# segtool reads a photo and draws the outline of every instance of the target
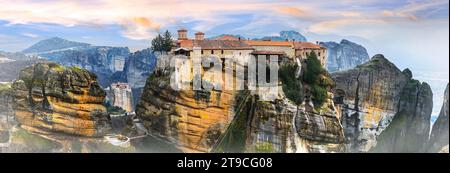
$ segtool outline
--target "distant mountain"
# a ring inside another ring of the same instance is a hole
[[[6,52],[0,51],[0,58],[4,58],[12,60],[25,60],[31,58],[32,58],[32,56],[28,56],[23,53],[17,52],[12,53],[10,52]]]
[[[124,70],[124,66],[130,52],[127,47],[94,46],[90,44],[66,40],[58,37],[52,38],[40,41],[21,52],[23,53],[30,54],[67,66],[77,66],[88,70],[96,74],[101,85],[105,87],[110,85],[113,82],[118,82],[116,81],[124,82],[126,79],[115,77],[124,75],[114,74],[116,73],[120,73]]]
[[[90,44],[72,41],[66,40],[58,37],[54,37],[49,39],[43,40],[22,51],[22,53],[29,54],[38,54],[43,53],[60,50],[72,49],[85,48],[90,46]]]
[[[244,38],[246,37],[240,35],[226,34],[222,34],[220,35],[208,38],[208,40],[215,40],[215,39],[224,37],[228,36],[238,38],[240,38],[244,40],[248,38]]]
[[[370,59],[368,54],[366,48],[360,45],[344,39],[340,43],[332,42],[321,42],[320,45],[326,48],[328,53],[327,60],[327,68],[329,72],[340,71],[350,69],[358,65],[362,64]]]
[[[266,40],[279,41],[283,41],[287,40],[291,41],[293,40],[302,42],[306,42],[307,41],[306,37],[299,33],[300,32],[294,31],[281,31],[279,34],[279,36],[268,36],[258,39],[253,39],[256,40]]]

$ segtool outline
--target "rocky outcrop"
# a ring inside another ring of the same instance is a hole
[[[427,83],[421,83],[412,79],[412,74],[410,70],[400,71],[395,65],[390,62],[382,55],[375,55],[370,61],[349,70],[333,73],[332,76],[336,84],[334,91],[335,95],[335,102],[342,113],[342,123],[348,145],[348,152],[366,152],[376,145],[378,135],[390,125],[394,118],[399,119],[408,119],[408,122],[415,123],[408,125],[412,133],[416,133],[415,137],[420,136],[420,140],[424,139],[423,135],[429,131],[425,121],[429,120],[432,106],[431,96],[431,90]],[[397,128],[405,130],[402,126]],[[406,138],[414,137],[411,135]],[[392,151],[396,153],[401,151]]]
[[[14,103],[13,104],[16,119],[23,128],[33,128],[53,132],[91,137],[101,136],[109,131],[110,127],[106,112],[106,108],[102,105],[106,94],[98,84],[96,75],[86,70],[75,67],[65,67],[55,63],[39,63],[24,69],[20,74],[18,79],[12,85]]]
[[[188,90],[175,91],[169,85],[169,80],[170,74],[165,74],[161,76],[155,75],[149,77],[140,101],[136,109],[136,114],[143,120],[146,127],[155,134],[162,136],[166,139],[177,144],[182,151],[187,152],[209,152],[217,139],[214,135],[208,135],[211,131],[215,131],[220,134],[224,131],[228,122],[232,120],[233,116],[232,110],[233,100],[233,93],[225,92],[219,92],[215,91],[207,92]]]
[[[130,54],[125,63],[124,74],[128,83],[132,89],[133,97],[133,102],[136,106],[140,98],[143,89],[146,83],[146,79],[148,78],[155,68],[156,64],[156,57],[151,49],[146,49]]]
[[[251,91],[207,91],[203,90],[195,91],[190,89],[177,91],[170,88],[170,70],[164,69],[165,59],[159,59],[157,70],[148,79],[136,111],[137,116],[143,120],[144,124],[152,133],[172,143],[184,152],[342,152],[346,150],[343,146],[344,138],[342,127],[339,122],[339,116],[330,98],[319,111],[313,110],[310,103],[305,103],[298,107],[291,103],[281,91],[275,101],[266,101],[260,100]]]
[[[303,104],[299,108],[286,99],[270,102],[257,101],[253,106],[253,112],[250,112],[250,121],[247,133],[246,152],[255,152],[306,153],[315,153],[344,152],[345,148],[343,144],[344,138],[342,127],[336,113],[330,110],[326,112],[320,113],[313,111],[308,111]]]
[[[13,119],[14,113],[12,107],[12,98],[11,93],[12,95],[11,84],[9,83],[0,83],[0,152],[1,152],[3,146],[10,141],[10,135],[9,130],[14,124],[14,117]]]
[[[425,83],[421,83],[416,80],[410,80],[403,89],[399,103],[397,112],[388,127],[378,136],[376,145],[371,152],[396,153],[404,153],[423,152],[423,148],[427,145],[430,129],[430,123],[432,108],[432,94],[430,86]]]
[[[105,87],[109,86],[112,82],[124,82],[125,78],[120,74],[123,70],[126,59],[128,56],[129,52],[128,48],[114,47],[108,47],[92,46],[84,49],[78,50],[70,50],[58,51],[47,53],[40,54],[40,56],[45,57],[50,60],[58,63],[65,66],[77,66],[88,70],[96,74],[98,78],[99,82],[101,86]]]
[[[126,60],[130,53],[128,48],[124,47],[93,46],[89,44],[71,41],[59,38],[51,38],[49,39],[43,40],[33,45],[29,48],[22,51],[25,53],[32,54],[60,64],[66,66],[77,66],[88,70],[96,74],[99,82],[102,87],[107,87],[114,82],[126,82],[126,77],[122,74]]]
[[[253,39],[256,40],[264,40],[281,41],[287,41],[285,40],[293,41],[293,40],[302,42],[306,42],[308,40],[303,35],[296,31],[281,31],[279,34],[279,36],[268,36],[258,39]]]
[[[28,66],[30,66],[39,62],[45,62],[45,60],[36,58],[29,58],[31,59],[19,60],[18,60],[10,62],[0,63],[0,69],[2,69],[0,72],[0,82],[11,82],[16,79],[17,79],[21,70],[22,69]]]
[[[366,49],[362,46],[352,42],[344,39],[340,43],[332,42],[322,42],[319,44],[327,49],[327,68],[329,72],[341,71],[355,67],[369,60],[369,56]]]
[[[438,118],[434,124],[433,125],[429,142],[428,147],[424,149],[429,152],[437,152],[441,150],[444,146],[448,146],[446,147],[446,151],[448,154],[449,136],[449,86],[447,83],[447,87],[445,91],[444,102],[442,107]]]

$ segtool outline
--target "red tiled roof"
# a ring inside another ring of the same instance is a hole
[[[253,48],[249,45],[241,41],[227,40],[195,40],[194,42],[194,46],[196,47],[200,47],[204,50],[220,49],[221,50],[253,50]]]
[[[194,40],[190,39],[186,40],[178,40],[177,47],[187,48],[187,49],[191,50],[195,47],[200,47],[204,50],[213,50],[211,49],[218,50],[250,50],[254,49],[250,46],[276,46],[285,47],[292,46],[296,49],[324,49],[319,45],[308,42],[301,42],[279,41],[252,41],[242,40],[244,41],[236,40],[230,40],[226,38],[236,38],[231,36],[224,36],[214,40]],[[274,51],[256,51],[257,53],[264,54],[262,53],[269,54],[275,53],[277,54],[281,52]]]
[[[243,41],[252,46],[292,46],[293,44],[293,42],[287,41]]]
[[[186,48],[190,50],[192,50],[193,46],[194,45],[193,40],[178,40],[178,47]]]
[[[294,45],[295,49],[321,49],[324,48],[319,45],[313,43],[307,42],[295,42]]]
[[[226,35],[213,39],[216,40],[228,40],[239,41],[239,38],[233,36],[227,35]]]

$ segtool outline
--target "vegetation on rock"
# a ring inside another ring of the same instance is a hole
[[[310,86],[310,88],[312,96],[312,100],[314,104],[315,108],[320,108],[327,99],[328,98],[328,94],[327,92],[328,88],[332,86],[333,84],[332,80],[328,77],[328,75],[326,71],[322,66],[315,53],[311,52],[308,56],[305,61],[306,66],[303,78],[303,80],[306,84]]]
[[[288,99],[292,101],[296,104],[298,105],[302,103],[304,95],[301,80],[297,79],[294,74],[295,74],[298,68],[299,68],[297,64],[291,63],[286,63],[280,67],[279,73],[280,79],[281,80],[283,84],[282,88],[284,93]]]

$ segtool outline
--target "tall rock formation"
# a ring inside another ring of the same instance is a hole
[[[441,150],[446,147],[447,145],[446,150],[448,154],[449,136],[449,86],[447,83],[447,87],[445,91],[444,102],[442,107],[438,118],[434,124],[433,125],[430,138],[429,143],[425,151],[432,152],[437,152]]]
[[[343,39],[340,43],[332,42],[321,42],[320,45],[327,48],[327,68],[329,72],[341,71],[355,67],[369,60],[369,56],[366,49],[362,46],[347,40]]]
[[[185,152],[209,152],[218,139],[216,133],[221,134],[225,129],[227,125],[233,118],[232,108],[233,102],[233,93],[213,91],[209,92],[203,91],[186,90],[176,91],[170,87],[170,73],[166,73],[161,75],[155,74],[149,77],[136,110],[136,114],[143,120],[144,124],[151,132],[177,144],[180,149]]]
[[[159,59],[157,70],[148,79],[141,98],[136,110],[136,115],[141,119],[152,134],[157,135],[173,143],[184,152],[342,152],[346,150],[343,148],[344,134],[339,121],[339,116],[332,103],[330,98],[318,112],[312,109],[309,102],[298,107],[292,104],[284,95],[281,90],[278,94],[278,98],[273,101],[266,101],[260,100],[250,91],[217,91],[195,90],[189,89],[177,91],[171,88],[170,81],[171,71],[164,68],[164,59]]]
[[[110,127],[106,112],[106,108],[102,105],[106,94],[98,84],[96,75],[86,70],[75,67],[68,68],[55,63],[39,63],[26,68],[20,73],[19,77],[12,85],[14,103],[13,103],[16,119],[23,128],[34,128],[51,132],[59,132],[65,134],[70,134],[90,137],[101,136],[108,132]]]
[[[146,83],[147,78],[148,78],[155,68],[157,59],[155,55],[151,49],[146,49],[130,54],[125,63],[124,72],[127,82],[132,89],[133,97],[133,103],[136,105],[139,101],[142,91]]]
[[[430,123],[432,108],[432,93],[429,85],[412,79],[406,85],[403,89],[399,103],[397,112],[388,127],[378,137],[376,146],[371,150],[372,152],[395,153],[410,153],[423,152],[423,148],[427,145],[430,129]]]
[[[334,91],[335,95],[335,102],[337,106],[342,112],[342,123],[348,145],[348,152],[366,152],[376,145],[378,136],[390,125],[394,118],[399,119],[406,116],[409,122],[415,123],[407,126],[411,133],[404,138],[419,137],[420,141],[425,138],[424,135],[428,133],[432,102],[431,90],[428,84],[419,82],[412,79],[412,72],[408,69],[401,71],[393,64],[386,59],[383,55],[375,55],[371,60],[352,69],[340,72],[333,73],[332,76],[336,84]],[[399,129],[405,129],[402,125]],[[396,153],[402,151],[392,151]]]

